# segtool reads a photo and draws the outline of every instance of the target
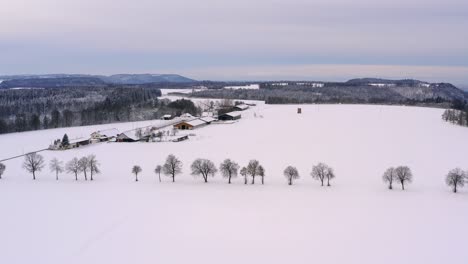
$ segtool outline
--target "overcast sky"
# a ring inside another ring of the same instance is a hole
[[[468,83],[468,0],[458,0],[258,0],[61,0],[0,0],[0,74],[47,73],[79,73],[102,74],[127,73],[179,73],[197,79],[232,80],[296,79],[329,80],[341,80],[356,77],[418,78],[430,81],[448,81],[456,83]]]

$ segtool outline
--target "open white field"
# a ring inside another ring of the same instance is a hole
[[[102,172],[94,182],[74,181],[71,175],[63,175],[57,183],[54,176],[46,170],[40,173],[36,182],[21,167],[22,160],[6,161],[7,170],[0,184],[0,263],[42,263],[46,264],[83,263],[290,263],[468,263],[468,190],[454,195],[444,183],[444,174],[457,166],[467,169],[468,129],[444,123],[440,117],[443,110],[415,107],[340,105],[302,105],[303,115],[296,114],[296,105],[279,106],[261,105],[245,113],[239,123],[227,125],[212,125],[193,131],[197,135],[188,141],[176,143],[107,143],[61,152],[42,152],[47,161],[54,157],[67,161],[74,157],[95,154],[101,162]],[[244,185],[240,177],[230,185],[218,175],[207,184],[190,175],[189,165],[197,157],[213,159],[218,165],[224,158],[231,158],[243,165],[253,158],[258,159],[266,169],[265,185]],[[85,127],[0,135],[0,158],[49,145],[50,141],[66,132],[72,137],[89,134],[97,128]],[[415,176],[414,182],[404,191],[388,191],[380,176],[388,166],[409,165]],[[152,170],[172,152],[184,162],[183,172],[173,184],[168,177],[160,184]],[[330,188],[320,186],[310,175],[312,164],[325,162],[333,167],[337,175]],[[302,176],[293,186],[288,186],[282,172],[287,165],[295,165]],[[130,170],[135,163],[144,168],[139,182],[135,182]],[[101,126],[133,129],[134,124],[119,124]]]

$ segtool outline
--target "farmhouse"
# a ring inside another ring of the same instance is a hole
[[[183,121],[178,123],[174,125],[174,129],[175,128],[182,130],[190,130],[198,128],[210,124],[201,119],[193,119],[195,120],[187,121]]]
[[[226,114],[219,115],[218,119],[223,121],[230,120],[237,120],[241,118],[241,113],[237,111],[233,111],[235,112],[224,113]]]
[[[119,131],[117,129],[113,128],[112,129],[102,130],[97,131],[92,133],[91,136],[91,140],[93,141],[97,141],[101,142],[103,141],[107,141],[113,138],[115,138],[119,135]]]
[[[240,104],[235,106],[232,108],[236,111],[243,111],[248,109],[249,107],[248,105],[244,104]]]

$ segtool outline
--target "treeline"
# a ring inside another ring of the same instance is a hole
[[[446,109],[442,115],[442,118],[444,121],[451,122],[451,123],[463,126],[468,126],[468,114],[466,111],[451,109]]]
[[[442,115],[442,119],[445,121],[455,124],[463,126],[468,126],[468,105],[466,101],[456,100],[452,102],[451,109],[446,109]]]
[[[201,111],[189,100],[182,100],[172,103],[168,100],[160,100],[161,92],[159,88],[149,87],[123,86],[113,85],[105,87],[57,88],[39,89],[10,89],[0,90],[0,133],[18,132],[63,127],[90,125],[117,122],[149,120],[159,118],[165,114],[173,114],[190,113],[194,116]]]
[[[258,100],[265,101],[266,104],[313,104],[317,103],[340,104],[385,104],[408,105],[434,106],[445,107],[450,105],[451,99],[444,98],[439,96],[420,99],[408,98],[390,89],[377,88],[366,86],[338,86],[316,87],[292,86],[281,87],[275,86],[267,86],[263,85],[260,89],[211,89],[193,93],[192,96],[206,98],[218,98],[248,100]]]

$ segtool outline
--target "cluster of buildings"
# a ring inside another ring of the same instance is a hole
[[[82,138],[70,140],[68,144],[64,145],[60,139],[54,141],[54,143],[48,148],[52,150],[59,150],[70,149],[91,144],[110,141],[117,142],[134,142],[141,141],[145,142],[156,141],[157,137],[161,141],[162,137],[170,138],[170,141],[177,142],[189,139],[187,135],[177,135],[177,130],[192,130],[209,125],[216,122],[223,123],[220,121],[233,121],[238,120],[242,117],[241,112],[248,109],[250,105],[241,104],[233,107],[231,112],[220,114],[216,118],[211,116],[205,117],[195,117],[189,114],[185,114],[174,119],[171,115],[165,115],[161,118],[168,121],[173,120],[173,122],[169,122],[162,126],[158,127],[154,126],[150,126],[122,132],[114,128],[105,130],[94,131],[90,136],[90,138]]]

